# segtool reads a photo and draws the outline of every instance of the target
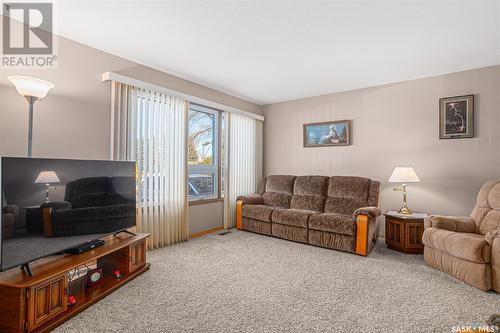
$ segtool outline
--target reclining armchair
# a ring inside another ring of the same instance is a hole
[[[19,207],[14,205],[5,205],[2,209],[2,215],[1,224],[2,222],[1,236],[3,240],[9,239],[14,237],[15,231],[15,224],[18,219],[19,213]]]
[[[422,240],[424,244],[424,259],[427,264],[446,273],[479,289],[486,291],[492,289],[500,293],[500,181],[490,181],[484,185],[479,192],[476,205],[469,217],[432,216],[424,221],[424,231]]]

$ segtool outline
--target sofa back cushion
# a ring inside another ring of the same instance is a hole
[[[474,220],[476,224],[476,233],[485,234],[491,230],[500,230],[500,181],[490,181],[483,185],[478,194],[477,198],[477,202],[471,214],[471,216]]]
[[[112,177],[108,179],[106,192],[106,196],[104,202],[104,206],[123,205],[131,205],[135,204],[136,200],[135,190],[136,184],[135,177]]]
[[[293,190],[293,195],[292,195],[290,208],[323,212],[325,204],[327,191],[328,179],[330,178],[323,176],[300,176],[295,179]]]
[[[65,194],[65,200],[71,203],[74,209],[78,208],[97,207],[105,205],[108,177],[91,177],[89,178],[82,178],[70,182],[66,185]]]
[[[294,183],[296,176],[286,175],[273,175],[266,177],[265,186],[265,192],[263,195],[264,204],[269,205],[287,208],[290,208],[290,203],[293,191]]]
[[[332,176],[329,180],[326,204],[325,205],[325,213],[334,213],[350,215],[357,209],[362,207],[371,206],[378,207],[380,188],[380,183],[367,178],[359,177],[337,176]]]

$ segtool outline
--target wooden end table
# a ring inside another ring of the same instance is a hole
[[[423,252],[424,246],[422,242],[422,236],[424,229],[424,219],[428,217],[428,214],[419,213],[415,213],[408,215],[401,214],[396,211],[389,211],[384,214],[385,218],[385,238],[387,247],[393,250],[405,253],[414,254],[422,254]]]

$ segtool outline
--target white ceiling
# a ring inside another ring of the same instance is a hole
[[[265,104],[412,79],[492,65],[500,63],[500,1],[355,1],[101,1],[75,1],[59,0],[58,5],[58,31],[64,36],[105,51],[259,104]]]

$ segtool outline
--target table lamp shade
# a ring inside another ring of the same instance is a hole
[[[411,167],[395,167],[389,179],[389,182],[394,183],[416,183],[420,182],[420,180],[414,169]]]
[[[30,96],[35,97],[40,99],[46,96],[50,89],[54,88],[54,84],[48,81],[37,78],[25,76],[9,76],[8,78],[11,83],[15,86],[19,94],[23,96]]]
[[[47,184],[60,182],[60,181],[57,175],[54,171],[42,171],[38,176],[35,181],[35,183],[42,183]]]

